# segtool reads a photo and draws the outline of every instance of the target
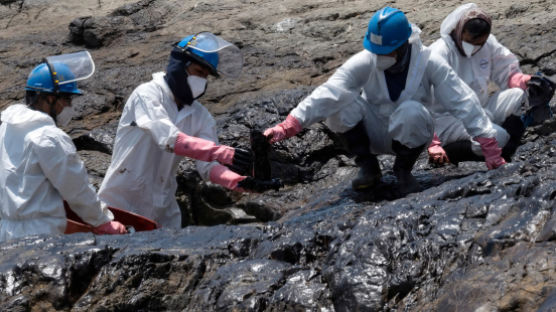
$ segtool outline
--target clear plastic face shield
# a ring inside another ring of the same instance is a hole
[[[45,60],[51,72],[55,86],[60,92],[64,92],[68,88],[63,86],[86,79],[92,76],[95,70],[95,65],[89,51],[81,51],[78,52],[46,57]]]
[[[239,48],[233,44],[209,32],[201,32],[193,37],[187,44],[186,46],[179,48],[187,48],[201,52],[196,54],[206,55],[208,59],[212,58],[215,53],[218,55],[216,60],[217,64],[216,68],[218,73],[223,76],[231,78],[237,78],[241,72],[243,64],[243,59],[242,54]]]
[[[52,105],[50,114],[54,119],[57,125],[63,127],[67,126],[76,113],[71,105],[71,95],[75,95],[82,94],[82,91],[77,88],[77,81],[83,80],[92,76],[95,70],[95,66],[89,51],[82,51],[73,53],[59,55],[46,57],[44,61],[49,68],[53,84],[53,91],[57,94],[62,94],[57,96],[57,101],[61,99],[65,99],[69,105],[64,107],[60,113],[56,114]]]

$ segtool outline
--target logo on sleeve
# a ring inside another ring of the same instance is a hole
[[[488,59],[481,59],[479,63],[480,68],[483,69],[483,70],[488,68],[489,64],[489,63]]]

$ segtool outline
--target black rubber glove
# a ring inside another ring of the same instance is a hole
[[[265,191],[273,189],[277,191],[279,188],[284,186],[280,179],[276,178],[269,180],[261,180],[253,178],[248,176],[243,180],[239,182],[237,186],[245,190],[254,192],[261,193]]]
[[[549,77],[541,73],[532,76],[530,80],[527,84],[527,90],[529,105],[528,111],[522,116],[522,120],[525,127],[541,124],[545,120],[552,117],[552,112],[549,104],[556,90],[556,77]]]
[[[551,81],[549,78],[542,74],[537,74],[532,76],[530,80],[527,84],[527,88],[529,99],[529,106],[532,107],[543,105],[547,105],[550,101],[555,93],[556,87],[555,82]]]
[[[227,165],[229,169],[241,175],[246,175],[251,174],[253,166],[253,155],[251,151],[239,148],[235,148],[234,154],[231,165]]]

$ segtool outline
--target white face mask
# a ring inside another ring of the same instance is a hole
[[[396,63],[396,58],[394,57],[383,55],[377,55],[376,61],[376,65],[377,69],[384,71],[392,66]]]
[[[478,45],[474,45],[467,42],[466,41],[462,41],[462,47],[467,57],[470,57],[479,50],[482,46]]]
[[[205,92],[207,81],[206,79],[201,77],[192,75],[188,75],[187,80],[190,87],[192,93],[192,97],[195,99]]]
[[[75,113],[73,107],[69,106],[65,106],[61,112],[56,117],[56,124],[61,127],[63,127],[67,126],[72,119]]]

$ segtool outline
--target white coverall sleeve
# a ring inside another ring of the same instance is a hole
[[[517,72],[521,72],[519,66],[519,62],[516,56],[508,49],[497,41],[497,39],[491,34],[486,44],[492,51],[492,63],[491,80],[495,82],[499,88],[503,90],[508,88],[508,80],[513,74]]]
[[[209,140],[218,144],[218,138],[215,120],[207,113],[208,116],[204,116],[204,121],[199,132],[194,136],[204,139]],[[210,174],[210,170],[219,163],[215,161],[211,162],[207,162],[199,160],[196,160],[195,162],[197,170],[199,174],[203,180],[208,181]]]
[[[160,148],[165,150],[169,148],[173,149],[175,142],[180,131],[170,119],[168,113],[160,101],[155,98],[157,97],[147,95],[140,92],[135,92],[131,101],[132,108],[134,112],[136,122],[138,127],[148,132]]]
[[[354,102],[359,95],[363,86],[367,81],[370,75],[372,68],[370,52],[362,51],[352,57],[345,63],[323,84],[318,87],[307,97],[294,108],[290,114],[298,120],[303,128],[307,127],[316,122],[321,121],[341,110],[345,106]]]
[[[46,134],[42,136],[40,144],[34,146],[33,151],[36,155],[43,173],[58,191],[63,199],[67,202],[73,211],[86,222],[95,227],[110,221],[113,219],[112,213],[105,208],[101,208],[101,203],[93,187],[89,184],[87,172],[84,165],[76,151],[75,147],[69,136],[64,133],[58,135]]]
[[[432,54],[427,67],[428,74],[434,87],[434,95],[438,102],[442,103],[445,109],[458,119],[462,121],[468,133],[473,137],[484,137],[491,138],[495,136],[496,131],[486,113],[480,104],[479,100],[474,91],[464,82],[460,79],[452,68],[441,58],[438,55]]]

